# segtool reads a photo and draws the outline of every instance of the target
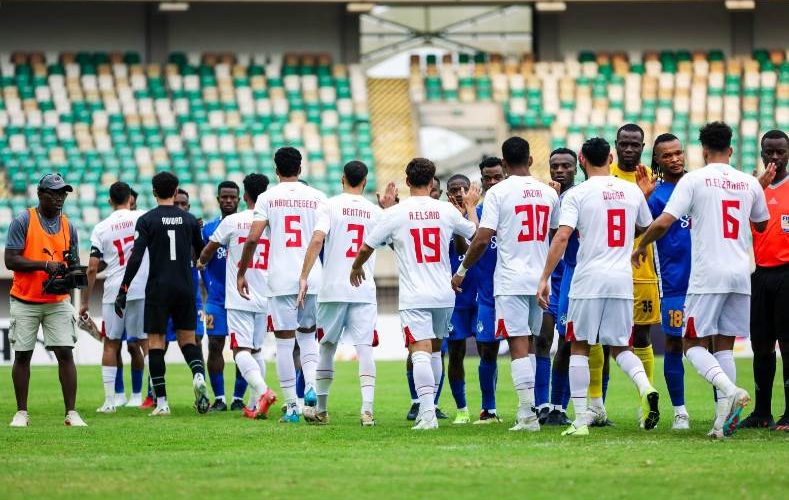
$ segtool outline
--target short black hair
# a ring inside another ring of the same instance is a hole
[[[470,180],[466,175],[462,174],[452,174],[447,181],[447,185],[456,180],[461,180],[470,185],[471,181]]]
[[[629,132],[638,132],[640,135],[643,142],[645,134],[643,129],[638,125],[634,123],[626,123],[620,127],[617,131],[616,135],[616,139],[618,140],[620,133],[624,131]]]
[[[275,154],[274,159],[277,172],[284,177],[296,177],[299,173],[301,168],[302,154],[294,147],[287,146],[278,149]]]
[[[109,193],[110,198],[114,204],[119,205],[126,203],[129,199],[131,195],[131,188],[127,183],[118,181],[114,183],[110,186]]]
[[[511,166],[524,166],[528,164],[528,160],[530,156],[530,146],[527,140],[521,137],[513,136],[504,141],[502,145],[502,156],[504,161]]]
[[[424,158],[414,158],[406,165],[406,177],[409,183],[413,187],[417,187],[430,186],[435,176],[436,168],[434,164],[431,160]]]
[[[253,202],[257,201],[258,196],[262,193],[266,191],[269,184],[269,180],[268,177],[262,174],[254,173],[246,176],[243,181],[244,188],[245,192]]]
[[[237,193],[240,193],[240,189],[238,185],[238,184],[233,181],[230,180],[226,180],[219,183],[217,189],[217,194],[218,196],[223,188],[236,190]]]
[[[177,193],[177,194],[181,194],[187,196],[185,197],[190,198],[189,192],[181,188],[178,188]]]
[[[479,164],[480,173],[484,169],[493,167],[502,166],[502,159],[494,156],[489,157],[485,157]]]
[[[652,150],[653,151],[652,156],[651,168],[654,174],[659,175],[657,176],[662,177],[662,170],[657,160],[656,154],[656,149],[659,144],[669,142],[675,141],[679,141],[679,138],[673,134],[669,133],[661,134],[655,138]]]
[[[351,187],[357,187],[365,180],[368,174],[368,167],[363,161],[353,160],[345,164],[343,170],[344,175],[350,186]]]
[[[699,140],[704,147],[712,151],[723,152],[731,147],[732,133],[731,127],[725,123],[720,121],[715,121],[707,124],[699,130]]]
[[[130,196],[135,198],[135,201],[139,196],[139,195],[137,191],[130,187]]]
[[[611,148],[609,143],[604,139],[600,137],[594,137],[586,141],[581,148],[581,152],[585,159],[593,166],[603,166],[610,154]]]
[[[166,172],[160,172],[153,176],[152,181],[152,186],[153,190],[160,199],[165,199],[174,197],[178,188],[179,180],[173,173],[165,171]]]
[[[779,139],[783,139],[789,143],[789,137],[783,130],[774,129],[766,132],[761,138],[760,145],[763,146],[765,140]]]
[[[550,152],[549,159],[554,156],[560,154],[566,154],[571,155],[577,162],[577,156],[576,152],[568,148],[564,147],[554,149],[551,153]]]

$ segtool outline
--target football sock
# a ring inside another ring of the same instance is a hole
[[[758,415],[766,417],[772,414],[771,409],[772,391],[776,370],[776,355],[774,351],[769,353],[764,353],[754,354],[753,363],[753,368],[755,387],[754,398],[755,396],[755,407],[754,412]]]
[[[297,397],[295,388],[296,380],[295,367],[293,359],[293,351],[295,344],[295,339],[291,338],[287,339],[276,338],[276,360],[277,374],[285,402],[290,405],[296,403]]]
[[[418,402],[418,397],[415,386],[413,374],[413,370],[407,370],[406,373],[407,380],[412,403]]]
[[[315,387],[316,376],[316,372],[318,361],[318,354],[319,348],[315,332],[306,333],[296,332],[296,336],[300,349],[300,356],[301,366],[304,378],[305,387]]]
[[[479,363],[478,374],[482,401],[481,405],[482,409],[490,410],[496,408],[495,393],[497,366],[497,361],[481,358]]]
[[[452,394],[458,409],[466,408],[467,404],[466,399],[465,380],[461,379],[455,380],[450,377],[449,382]]]
[[[303,399],[305,392],[305,382],[303,370],[299,368],[295,368],[295,360],[294,365],[296,380],[296,384],[295,388],[298,399]]]
[[[102,379],[105,395],[105,402],[112,402],[114,397],[115,391],[115,383],[117,371],[118,371],[116,366],[102,366]]]
[[[529,357],[525,357],[512,360],[511,365],[511,372],[513,383],[519,399],[519,408],[529,410],[534,406],[534,371],[531,365],[531,361]]]
[[[604,367],[602,375],[602,397],[603,401],[605,401],[607,394],[607,390],[610,378],[610,376],[609,372],[606,372]]]
[[[529,354],[528,357],[530,361],[530,365],[534,376],[536,381],[536,373],[537,367],[536,354]]]
[[[245,393],[248,385],[246,381],[241,374],[240,370],[236,366],[235,375],[235,379],[233,395],[233,399],[243,399]],[[262,373],[266,374],[265,373],[265,361],[262,368]],[[260,352],[256,354],[260,354],[262,360],[262,354]],[[257,356],[253,353],[253,357]]]
[[[376,366],[373,357],[373,349],[371,345],[355,345],[359,364],[358,369],[361,393],[362,403],[361,411],[373,413],[373,407],[376,378]]]
[[[721,368],[732,383],[736,385],[736,366],[733,357],[733,351],[729,350],[714,352],[713,354]],[[717,401],[718,398],[716,393],[715,400]]]
[[[141,394],[144,374],[144,370],[139,370],[132,368],[131,372],[132,394],[136,395]]]
[[[684,368],[682,355],[678,353],[666,352],[664,355],[664,377],[673,407],[683,406],[685,404],[684,397]]]
[[[588,361],[590,380],[588,391],[588,396],[591,398],[603,398],[602,381],[602,377],[604,362],[604,353],[601,345],[597,344],[590,346]]]
[[[157,398],[166,398],[166,394],[165,377],[166,367],[164,359],[165,351],[162,349],[149,349],[149,366],[150,380],[153,392]]]
[[[330,386],[334,377],[334,357],[336,350],[336,344],[326,343],[320,345],[319,352],[319,359],[316,374],[316,380],[317,408],[318,412],[325,412],[327,408],[327,402]]]
[[[643,396],[652,387],[641,360],[631,351],[622,351],[616,358],[616,362],[620,367],[632,380],[638,389],[639,395]]]
[[[194,344],[187,344],[182,347],[183,356],[192,372],[193,376],[200,374],[205,376],[204,364],[203,364],[201,348]]]
[[[434,404],[438,406],[438,402],[443,384],[443,361],[441,356],[441,352],[433,352],[431,355],[431,368],[434,378],[435,383],[434,392]]]
[[[210,382],[215,398],[219,400],[224,401],[225,397],[224,380],[224,376],[222,372],[217,373],[209,373]]]
[[[571,355],[570,357],[568,370],[570,394],[575,414],[575,425],[579,427],[587,424],[588,418],[587,413],[587,399],[590,383],[589,357],[582,355]]]
[[[654,373],[654,354],[653,349],[651,345],[642,348],[640,347],[634,347],[633,352],[641,361],[646,374],[650,384],[652,384],[654,379],[653,377]]]
[[[550,357],[543,357],[536,357],[535,396],[535,405],[538,407],[548,403],[551,374],[551,362]]]
[[[558,371],[554,364],[551,371],[551,396],[550,401],[555,407],[566,408],[567,403],[566,399],[569,398],[569,380],[568,373]]]
[[[150,375],[149,359],[149,355],[145,355],[144,360],[145,366],[149,366],[149,373],[147,379],[147,396],[149,397],[153,397],[152,386]]]
[[[725,395],[729,395],[734,393],[736,389],[735,384],[728,378],[717,360],[706,348],[700,346],[696,346],[686,350],[686,357],[695,368],[699,374]]]
[[[253,392],[250,398],[251,402],[255,401],[257,395],[257,397],[266,392],[267,387],[260,371],[260,367],[249,351],[243,350],[239,350],[235,356],[235,362],[242,375],[251,387]]]
[[[265,381],[266,373],[267,373],[265,359],[262,350],[260,350],[252,353],[252,357],[258,365],[261,374]],[[239,370],[237,374],[243,381],[243,375],[242,377]],[[243,398],[243,392],[239,398],[239,399]],[[245,383],[246,386],[246,380]]]
[[[434,393],[437,382],[431,366],[431,354],[423,351],[414,351],[411,356],[413,368],[413,376],[417,394],[420,405],[420,416],[422,419],[431,420],[435,417]]]
[[[123,375],[123,367],[116,367],[116,373],[114,383],[114,392],[117,394],[125,394],[125,391]]]

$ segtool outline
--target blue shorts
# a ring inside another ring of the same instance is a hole
[[[208,302],[205,307],[205,329],[208,336],[228,336],[227,313],[224,307],[215,305]],[[202,327],[202,325],[198,325],[198,329]]]
[[[203,311],[198,309],[197,324],[195,332],[196,337],[198,340],[202,338],[204,334],[204,328],[202,319]],[[166,342],[173,342],[177,340],[176,334],[173,325],[172,318],[170,318],[167,323]]]
[[[551,295],[550,295],[548,308],[545,311],[546,313],[551,315],[556,322],[558,315],[558,307],[560,291],[561,281],[553,279],[551,281]]]
[[[660,304],[662,329],[665,334],[674,337],[682,337],[683,333],[685,301],[686,297],[684,296],[661,297]]]
[[[496,338],[495,334],[496,330],[496,321],[495,306],[489,306],[479,303],[477,311],[476,334],[476,340],[479,342],[486,342],[488,343],[497,342],[501,339]]]
[[[564,269],[557,301],[556,300],[557,306],[557,330],[560,336],[564,337],[566,330],[567,317],[569,306],[569,297],[570,287],[575,269],[575,267],[566,265]],[[551,301],[553,301],[553,297],[551,297]]]
[[[466,340],[466,338],[474,336],[477,322],[477,308],[468,308],[466,309],[454,309],[453,313],[450,320],[448,340],[452,341]]]

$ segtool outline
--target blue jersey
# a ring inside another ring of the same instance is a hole
[[[577,230],[574,230],[570,236],[568,240],[567,246],[563,257],[562,262],[567,266],[575,267],[577,263],[577,254],[579,249],[580,243]],[[566,192],[566,191],[560,195],[560,202]]]
[[[463,291],[456,295],[455,306],[453,307],[457,310],[462,309],[469,309],[476,308],[476,303],[478,283],[478,271],[475,265],[465,276],[461,287]],[[454,275],[463,259],[464,255],[459,255],[455,247],[454,237],[449,246],[449,254],[452,273]]]
[[[663,237],[656,242],[659,265],[659,274],[661,282],[662,295],[666,297],[684,296],[687,291],[690,273],[691,261],[691,238],[690,231],[691,223],[688,216],[684,215],[673,223]],[[648,205],[653,217],[657,218],[663,211],[676,185],[665,181],[660,181],[648,201]]]
[[[477,271],[477,297],[478,303],[494,308],[494,288],[493,279],[497,258],[496,236],[494,236],[483,254],[475,266]],[[477,214],[481,219],[482,205],[477,206]]]
[[[204,283],[207,293],[207,303],[224,308],[225,302],[225,287],[227,250],[225,246],[220,246],[212,258],[207,264],[203,273]],[[204,224],[202,231],[202,235],[204,244],[208,243],[210,237],[221,222],[221,217]]]

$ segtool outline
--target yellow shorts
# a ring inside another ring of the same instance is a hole
[[[660,304],[659,291],[657,283],[634,283],[634,311],[633,316],[635,325],[650,325],[660,323]]]

